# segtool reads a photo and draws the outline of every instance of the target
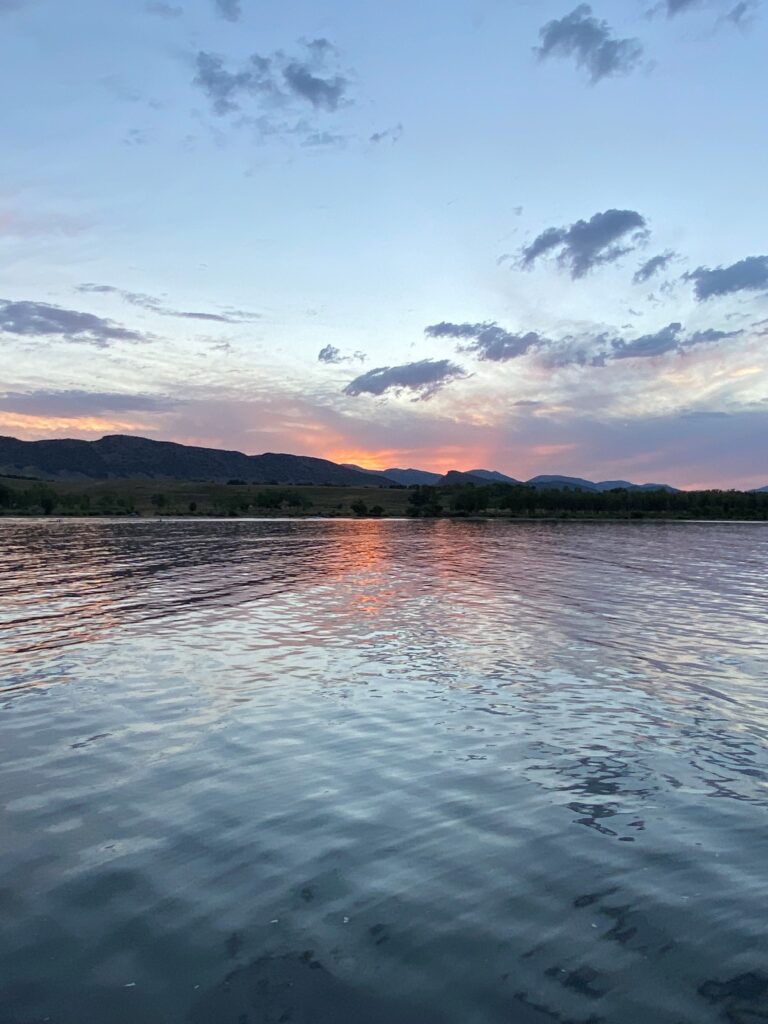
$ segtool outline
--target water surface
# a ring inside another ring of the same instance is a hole
[[[761,524],[356,522],[4,521],[0,530],[0,1024],[303,1024],[552,1024],[708,1024],[768,1021],[765,896],[768,859],[768,528]]]

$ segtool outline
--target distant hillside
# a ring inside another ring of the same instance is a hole
[[[463,472],[452,470],[439,479],[438,484],[440,486],[463,485],[472,484],[476,486],[487,486],[490,481],[482,476],[468,472]]]
[[[136,479],[161,478],[226,482],[233,479],[253,483],[265,483],[350,486],[391,486],[392,482],[382,475],[347,468],[325,460],[286,454],[268,454],[249,456],[239,452],[202,448],[126,435],[110,435],[93,442],[70,440],[21,441],[10,437],[0,437],[0,473],[49,478],[132,478]]]
[[[648,483],[638,485],[624,480],[593,482],[580,478],[564,476],[539,476],[527,481],[530,485],[540,488],[567,489],[578,489],[596,492],[605,492],[618,489],[637,490],[662,490],[672,493],[679,493],[677,489],[666,484]]]
[[[580,489],[590,491],[597,491],[598,489],[595,483],[581,478],[555,475],[549,476],[545,475],[541,475],[526,481],[532,486],[540,488],[565,489]]]
[[[441,474],[415,469],[400,469],[394,468],[384,470],[383,473],[388,479],[391,479],[404,486],[425,485],[436,485],[441,478]]]
[[[489,482],[512,484],[512,485],[519,484],[520,481],[512,477],[496,471],[491,471],[479,469],[468,470],[469,475],[476,477],[480,477]]]

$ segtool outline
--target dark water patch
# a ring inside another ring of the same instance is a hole
[[[218,986],[201,998],[188,1017],[191,1024],[330,1024],[439,1024],[443,1018],[431,1008],[412,1004],[404,1006],[394,999],[366,992],[364,988],[342,980],[334,975],[309,949],[300,953],[263,957],[246,967],[233,972]]]

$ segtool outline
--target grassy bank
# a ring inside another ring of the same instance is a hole
[[[105,515],[169,516],[299,515],[350,516],[364,504],[366,511],[379,507],[383,516],[401,516],[407,514],[408,490],[322,486],[235,485],[169,480],[134,480],[34,482],[0,477],[0,511],[6,514]]]

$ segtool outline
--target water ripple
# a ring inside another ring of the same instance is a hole
[[[764,964],[768,797],[768,530],[760,524],[643,524],[255,521],[5,521],[0,522],[0,794],[0,1021],[4,1024],[210,1024],[274,1022],[515,1024],[708,1024],[768,1020],[768,973]]]

